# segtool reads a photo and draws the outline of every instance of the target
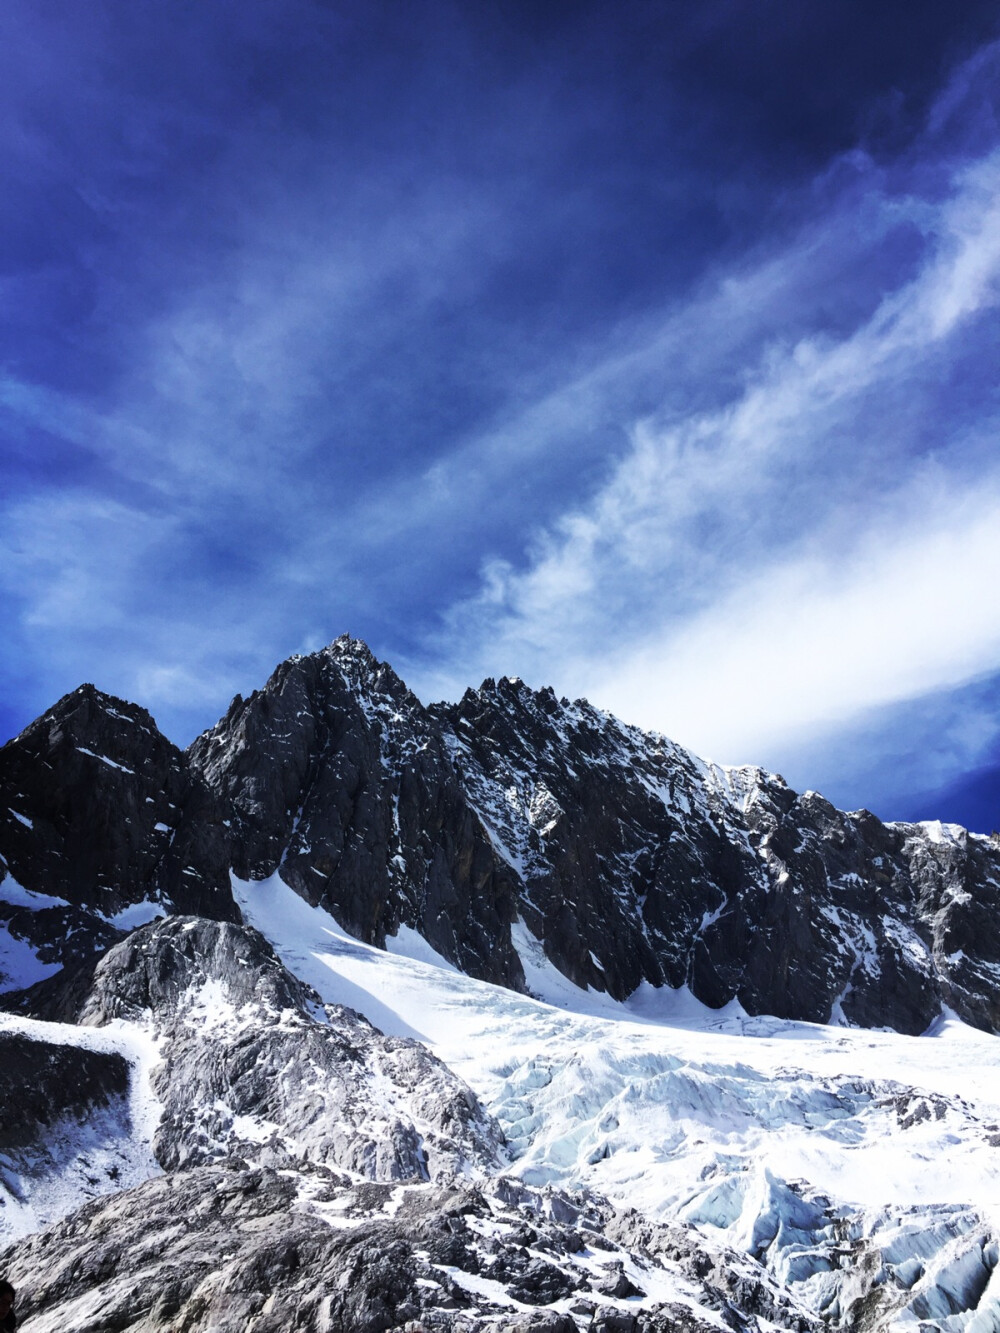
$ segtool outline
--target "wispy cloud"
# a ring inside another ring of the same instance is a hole
[[[728,306],[736,328],[756,318],[759,338],[726,402],[690,413],[666,408],[632,425],[630,449],[592,496],[538,533],[526,560],[489,560],[478,593],[452,606],[433,648],[451,670],[423,674],[424,692],[452,693],[470,676],[511,670],[594,700],[724,760],[746,761],[783,743],[800,743],[869,709],[970,680],[1000,666],[1000,469],[995,446],[1000,421],[991,390],[982,391],[983,355],[995,334],[1000,287],[1000,153],[950,154],[937,147],[912,175],[868,172],[864,191],[846,191],[826,217],[813,218],[783,254],[718,279],[714,295],[671,315],[667,325],[704,348]],[[866,262],[892,229],[910,237],[914,260],[902,272],[876,268],[882,291],[857,322],[834,333],[823,326],[792,339],[768,336],[777,303],[822,325],[825,301],[809,278],[808,254],[839,254],[847,288],[872,280]],[[996,65],[996,49],[955,80],[962,87]],[[791,284],[776,276],[783,257],[795,278]],[[662,365],[664,397],[670,399],[671,366]]]
[[[846,721],[877,705],[890,704],[972,679],[1000,665],[1000,613],[995,592],[1000,559],[1000,473],[972,489],[925,494],[909,506],[897,495],[862,540],[766,568],[660,638],[642,642],[603,670],[591,673],[593,695],[626,716],[639,712],[699,750],[741,762]]]

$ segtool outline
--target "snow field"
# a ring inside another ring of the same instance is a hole
[[[708,1237],[756,1256],[803,1301],[816,1309],[846,1308],[851,1286],[838,1253],[877,1249],[898,1286],[912,1289],[914,1309],[932,1318],[950,1304],[948,1330],[1000,1329],[1000,1303],[993,1317],[992,1246],[1000,1218],[1000,1041],[944,1016],[925,1037],[750,1018],[736,1004],[712,1012],[686,993],[643,989],[623,1005],[575,987],[557,972],[522,925],[513,932],[535,1000],[457,973],[415,933],[403,931],[384,952],[352,940],[323,910],[311,908],[276,876],[265,882],[233,884],[246,918],[272,941],[284,963],[330,1002],[349,1004],[390,1034],[419,1038],[467,1081],[504,1128],[514,1156],[511,1172],[534,1186],[589,1187],[657,1219],[679,1218],[703,1229]],[[900,1309],[898,1327],[912,1326],[908,1309]]]

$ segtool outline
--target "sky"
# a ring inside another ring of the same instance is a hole
[[[345,631],[363,638],[426,700],[455,697],[487,676],[514,675],[593,702],[723,763],[759,763],[846,806],[893,818],[946,818],[985,832],[1000,825],[1000,22],[993,2],[726,0],[603,3],[269,2],[10,0],[0,11],[0,610],[0,740],[85,680],[148,707],[169,737],[184,745],[291,653],[313,651]]]

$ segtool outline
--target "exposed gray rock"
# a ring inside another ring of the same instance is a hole
[[[342,639],[322,653],[285,662],[266,685],[181,756],[143,712],[84,686],[0,752],[0,923],[60,973],[4,1000],[22,1014],[155,1036],[162,1059],[150,1079],[163,1111],[149,1156],[130,1158],[129,1074],[124,1058],[10,1035],[0,1042],[0,1204],[30,1206],[24,1182],[52,1180],[75,1197],[146,1181],[88,1205],[0,1257],[21,1290],[28,1333],[62,1330],[342,1330],[683,1333],[718,1329],[885,1329],[900,1317],[945,1329],[953,1319],[996,1318],[1000,1243],[973,1208],[943,1206],[909,1218],[861,1216],[790,1184],[746,1255],[710,1248],[690,1224],[658,1225],[593,1197],[535,1190],[502,1176],[504,1137],[466,1086],[417,1043],[386,1038],[354,1011],[327,1005],[282,967],[265,938],[236,921],[227,867],[246,879],[278,873],[308,902],[324,904],[352,933],[378,946],[405,923],[465,971],[515,987],[525,984],[511,929],[519,917],[567,977],[622,998],[642,982],[682,985],[711,1005],[736,997],[752,1012],[923,1030],[945,1003],[976,1025],[1000,1031],[1000,850],[995,841],[941,826],[884,825],[865,811],[846,814],[760,770],[710,767],[667,741],[515,680],[489,681],[455,705],[424,708],[360,643]],[[901,1088],[884,1103],[904,1131],[948,1113],[940,1095]],[[123,938],[133,904],[170,915]]]
[[[157,1179],[108,1201],[88,1205],[53,1228],[0,1254],[0,1263],[21,1292],[21,1308],[29,1333],[107,1333],[111,1330],[174,1333],[287,1333],[425,1333],[439,1329],[462,1333],[574,1333],[579,1328],[666,1333],[700,1333],[719,1324],[700,1319],[693,1308],[700,1287],[688,1283],[688,1303],[625,1305],[596,1293],[567,1309],[517,1309],[517,1281],[483,1280],[487,1272],[515,1271],[524,1258],[517,1235],[524,1218],[489,1192],[417,1186],[394,1191],[395,1215],[356,1198],[358,1187],[334,1188],[339,1216],[354,1220],[331,1227],[291,1173],[266,1168],[200,1167]],[[588,1287],[588,1261],[559,1249],[558,1227],[544,1216],[544,1202],[536,1197],[530,1226],[551,1257],[545,1281],[571,1291]],[[723,1305],[729,1327],[757,1331],[755,1318]],[[779,1314],[772,1327],[792,1328]]]
[[[502,1134],[465,1084],[417,1042],[382,1036],[364,1017],[339,1006],[321,1007],[317,996],[282,967],[267,941],[250,927],[189,917],[172,917],[136,931],[101,959],[89,983],[68,997],[57,979],[34,990],[36,1016],[99,1026],[120,1018],[149,1027],[159,1039],[162,1061],[152,1072],[152,1086],[164,1109],[153,1145],[157,1159],[167,1169],[215,1161],[236,1153],[245,1160],[286,1164],[307,1158],[378,1180],[425,1179],[498,1165],[502,1152]]]
[[[700,1000],[715,1007],[737,997],[749,1012],[826,1022],[832,1015],[863,1026],[889,1025],[908,1033],[924,1031],[946,1001],[970,1022],[995,1030],[999,1027],[1000,930],[1000,846],[964,831],[883,824],[867,811],[845,814],[814,793],[796,794],[781,778],[753,768],[727,769],[707,765],[664,738],[628,726],[580,701],[571,703],[513,680],[499,680],[467,693],[458,705],[431,710],[454,731],[450,749],[470,799],[522,873],[519,910],[551,960],[573,980],[624,998],[641,982],[689,986]]]
[[[633,1253],[675,1264],[686,1277],[703,1285],[705,1306],[718,1312],[737,1310],[744,1316],[760,1316],[782,1327],[808,1333],[823,1326],[820,1319],[796,1305],[785,1288],[764,1268],[748,1261],[745,1254],[723,1248],[709,1249],[698,1231],[680,1224],[655,1222],[634,1210],[610,1214],[604,1228],[605,1237]]]
[[[948,1003],[966,1020],[991,1030],[1000,1028],[1000,846],[963,832],[883,824],[865,810],[846,815],[812,792],[799,795],[764,770],[710,767],[666,739],[625,725],[579,700],[575,704],[512,679],[489,680],[455,705],[423,708],[392,671],[357,642],[344,637],[320,653],[284,662],[261,692],[234,704],[226,718],[192,745],[191,761],[233,811],[237,873],[262,878],[276,870],[310,902],[323,903],[351,933],[378,945],[402,923],[415,927],[446,957],[476,976],[518,987],[521,973],[510,946],[510,923],[520,915],[553,963],[574,982],[624,998],[641,983],[690,987],[698,999],[717,1007],[736,997],[752,1013],[923,1031]]]
[[[34,902],[28,895],[15,892],[12,876],[6,875],[0,882],[0,995],[9,996],[25,987],[24,968],[15,961],[26,950],[29,958],[28,972],[32,973],[64,967],[85,972],[92,968],[99,956],[126,934],[92,910],[66,904],[50,905],[49,897],[40,897]]]

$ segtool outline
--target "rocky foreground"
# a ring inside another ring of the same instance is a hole
[[[594,1189],[525,1184],[523,1152],[473,1092],[419,1042],[384,1036],[353,1010],[327,1003],[284,968],[268,942],[252,927],[174,916],[138,929],[103,956],[87,981],[56,976],[26,993],[2,1034],[5,1106],[22,1105],[31,1113],[32,1133],[7,1131],[2,1162],[7,1203],[48,1197],[54,1214],[0,1253],[0,1266],[23,1293],[21,1313],[27,1333],[125,1330],[381,1333],[438,1329],[568,1333],[583,1329],[645,1333],[904,1328],[981,1331],[1000,1318],[997,1235],[988,1217],[968,1207],[910,1208],[871,1219],[800,1184],[791,1188],[770,1176],[757,1203],[745,1193],[735,1210],[753,1223],[741,1245],[727,1245],[724,1213],[734,1182],[756,1188],[753,1175],[727,1176],[716,1164],[686,1208],[669,1220],[610,1201]],[[885,1114],[901,1134],[955,1115],[947,1100],[912,1094],[882,1101],[857,1085],[855,1115]],[[852,1111],[844,1092],[804,1087],[795,1096],[823,1133]],[[528,1098],[552,1082],[536,1061],[514,1078]],[[637,1098],[656,1142],[664,1141],[634,1077],[618,1108]],[[672,1059],[678,1098],[693,1076]],[[614,1152],[614,1124],[605,1113],[606,1153]],[[719,1069],[721,1106],[734,1096]],[[152,1148],[143,1169],[143,1134]]]
[[[570,1333],[577,1328],[670,1330],[755,1329],[759,1313],[781,1328],[804,1330],[816,1322],[745,1256],[709,1252],[690,1228],[653,1225],[617,1211],[598,1197],[529,1188],[502,1173],[509,1160],[503,1133],[471,1091],[419,1043],[383,1036],[356,1013],[321,1001],[282,967],[265,939],[248,927],[175,916],[136,931],[101,959],[87,985],[45,981],[22,999],[21,1011],[58,1024],[59,1045],[8,1030],[3,1036],[5,1106],[23,1106],[37,1144],[58,1119],[67,1144],[78,1124],[78,1161],[47,1159],[9,1129],[5,1143],[5,1184],[11,1193],[29,1194],[40,1179],[98,1162],[104,1178],[88,1177],[94,1200],[0,1254],[0,1265],[24,1294],[20,1310],[28,1330],[272,1330],[511,1329]],[[150,1180],[116,1193],[115,1150],[124,1155],[135,1130],[126,1107],[129,1079],[143,1076],[122,1057],[75,1047],[69,1021],[80,1023],[83,1041],[94,1027],[139,1028],[156,1048],[147,1090],[158,1106]],[[96,1109],[114,1113],[94,1139]]]

